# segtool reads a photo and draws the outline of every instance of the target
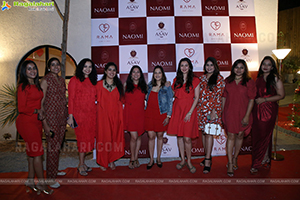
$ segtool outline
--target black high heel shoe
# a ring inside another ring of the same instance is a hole
[[[204,166],[203,173],[206,174],[210,172],[212,164],[212,158],[207,159],[209,158],[205,158],[205,160],[210,160],[210,166]]]
[[[154,163],[154,160],[150,166],[148,162],[148,165],[146,166],[148,171],[149,170],[153,167]]]

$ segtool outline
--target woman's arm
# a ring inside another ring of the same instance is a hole
[[[254,99],[250,99],[248,103],[247,110],[245,115],[241,122],[243,126],[247,126],[249,122],[249,118],[254,104]]]
[[[45,111],[44,108],[44,104],[46,96],[48,85],[46,80],[44,79],[42,79],[41,83],[41,87],[43,91],[43,98],[41,102],[41,108],[44,112]],[[46,119],[45,117],[43,121],[42,121],[45,133],[48,134],[50,133],[50,128],[48,124],[47,123]]]
[[[273,96],[265,98],[260,97],[256,99],[255,100],[256,103],[259,104],[266,102],[275,102],[280,100],[284,98],[285,96],[285,92],[283,84],[281,80],[276,78],[275,77],[276,83],[276,88],[275,86],[276,92],[277,94]]]
[[[76,86],[75,81],[74,79],[71,79],[68,85],[68,111],[69,115],[68,118],[67,123],[70,127],[74,127],[73,115],[74,111],[74,104],[75,94],[75,90]]]
[[[192,113],[197,105],[197,104],[199,100],[200,88],[200,84],[198,84],[194,91],[194,101],[191,108],[187,114],[186,115],[184,119],[185,122],[191,121],[190,120]]]

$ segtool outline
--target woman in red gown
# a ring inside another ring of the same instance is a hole
[[[47,69],[46,74],[42,80],[41,84],[44,94],[41,107],[45,112],[46,118],[43,122],[44,129],[46,137],[47,145],[47,157],[46,164],[47,180],[51,188],[56,188],[61,187],[59,183],[55,181],[56,176],[66,174],[63,172],[58,172],[59,159],[59,155],[62,143],[64,138],[66,127],[66,123],[68,115],[67,106],[66,92],[66,88],[65,81],[59,74],[61,70],[60,61],[56,58],[50,58],[47,64]]]
[[[253,110],[253,116],[252,139],[252,166],[250,171],[252,174],[257,173],[259,168],[264,165],[270,166],[271,162],[272,142],[272,136],[278,112],[278,104],[277,102],[285,97],[285,93],[282,81],[280,80],[279,76],[275,62],[272,57],[266,56],[261,62],[256,83],[257,94],[256,94],[254,107]]]
[[[169,124],[168,128],[167,133],[171,135],[177,135],[177,141],[181,158],[181,162],[176,165],[176,168],[179,170],[183,168],[186,164],[189,169],[191,173],[195,173],[196,169],[191,162],[191,150],[192,146],[191,139],[199,136],[197,124],[197,116],[195,108],[198,102],[199,98],[199,94],[200,86],[199,84],[200,80],[194,75],[193,70],[193,66],[189,58],[182,58],[179,63],[178,66],[176,78],[173,81],[172,88],[174,92],[175,99],[173,103],[172,117]],[[185,160],[185,154],[186,152],[187,162]]]
[[[126,81],[125,87],[124,102],[125,106],[124,107],[124,130],[128,131],[131,137],[130,144],[131,157],[128,168],[132,169],[140,166],[138,159],[138,155],[141,144],[141,135],[145,132],[144,121],[145,109],[144,111],[145,101],[145,95],[147,92],[147,85],[144,78],[143,72],[139,66],[135,65],[131,69]]]
[[[96,136],[97,164],[98,162],[101,170],[105,171],[108,166],[113,170],[116,168],[114,161],[120,158],[124,155],[124,136],[123,113],[123,105],[121,100],[124,92],[122,83],[117,75],[117,67],[115,63],[111,62],[106,64],[104,74],[101,81],[98,82],[96,87],[97,89],[97,122],[98,130]]]
[[[162,169],[161,155],[163,144],[163,134],[167,129],[169,121],[172,113],[173,95],[172,89],[169,84],[168,88],[165,84],[167,80],[163,68],[160,66],[156,66],[153,71],[152,81],[148,85],[148,92],[146,98],[145,128],[148,132],[148,136],[149,140],[148,143],[149,149],[150,161],[147,167],[148,170],[151,169],[154,164],[154,157],[155,139],[157,136],[157,166]]]
[[[22,63],[20,70],[19,77],[17,93],[18,106],[18,110],[19,114],[16,120],[16,126],[19,133],[22,137],[26,143],[26,152],[28,156],[28,178],[25,184],[27,187],[27,191],[28,193],[30,188],[33,191],[40,193],[41,191],[46,194],[52,194],[54,190],[49,190],[45,182],[44,177],[42,158],[43,152],[44,154],[42,143],[42,121],[45,117],[44,113],[41,108],[41,101],[43,97],[43,93],[39,83],[38,70],[36,64],[32,61],[29,60]],[[36,187],[34,181],[35,174],[37,177],[39,182]]]
[[[212,135],[205,133],[205,124],[209,121],[213,121],[218,124],[221,125],[222,100],[222,96],[225,85],[224,79],[219,72],[219,67],[215,58],[211,57],[208,57],[205,62],[204,67],[204,74],[200,78],[200,88],[199,103],[197,107],[198,123],[199,129],[202,133],[202,139],[203,145],[205,152],[205,159],[199,165],[204,166],[203,173],[206,174],[210,172],[212,161],[211,156],[214,139]]]
[[[225,87],[222,100],[222,105],[223,109],[222,118],[227,136],[227,142],[226,146],[227,150],[228,161],[227,168],[228,166],[227,173],[231,178],[234,174],[234,170],[238,168],[237,162],[237,158],[242,145],[244,136],[246,136],[250,133],[253,120],[251,113],[253,108],[254,100],[256,93],[255,83],[249,75],[248,68],[246,63],[243,59],[239,59],[234,62],[232,67],[230,76],[225,79]],[[234,155],[233,152],[233,147],[234,149]]]
[[[86,58],[79,62],[75,72],[75,76],[71,78],[68,87],[68,98],[69,96],[68,105],[69,117],[67,122],[70,126],[74,128],[77,140],[77,144],[79,153],[79,160],[78,171],[80,175],[84,176],[88,175],[87,171],[88,172],[93,170],[85,164],[85,158],[86,152],[92,151],[94,147],[96,134],[96,94],[97,74],[96,70],[95,65],[90,59]],[[74,127],[74,118],[77,123],[78,127]]]

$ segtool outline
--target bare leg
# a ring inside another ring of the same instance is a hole
[[[187,163],[190,169],[191,168],[193,167],[193,166],[191,162],[191,149],[192,147],[191,138],[185,137],[183,137],[184,141],[185,150],[187,159]]]
[[[203,131],[202,134],[202,142],[204,150],[204,153],[206,153],[206,144],[205,146],[206,142],[206,136],[205,138],[206,133],[205,135]]]
[[[46,185],[44,178],[44,173],[42,160],[42,156],[35,156],[37,157],[33,157],[33,162],[34,170],[38,179],[39,183],[39,185],[40,189],[45,190],[49,189],[48,188]]]
[[[138,158],[139,151],[141,146],[141,136],[138,136],[137,138],[137,142],[135,152],[135,160],[139,159]]]
[[[163,136],[164,132],[158,132],[157,135],[157,163],[161,163],[161,155],[163,144]]]
[[[185,163],[185,149],[184,144],[183,137],[177,137],[177,142],[180,154],[181,160],[180,165],[184,165]]]
[[[238,169],[236,168],[238,168],[237,162],[237,158],[238,156],[243,143],[244,134],[243,130],[242,132],[240,132],[236,135],[235,140],[235,149],[233,158],[232,162],[233,160],[233,164],[234,168]]]
[[[139,152],[136,152],[137,146],[138,133],[136,132],[130,132],[131,137],[130,141],[130,145],[131,157],[130,161],[135,161],[137,158],[137,153]]]
[[[205,137],[206,141],[205,142],[206,148],[205,152],[206,150],[206,154],[205,158],[206,158],[205,162],[205,166],[210,167],[211,165],[211,156],[213,145],[213,141],[214,139],[212,135],[206,134]]]
[[[149,141],[148,140],[149,151],[150,161],[148,165],[149,166],[153,164],[154,160],[153,155],[154,157],[154,150],[155,144],[156,132],[152,131],[148,131],[148,135]]]
[[[228,169],[227,172],[232,173],[233,171],[232,159],[233,155],[233,149],[235,141],[235,134],[228,132],[227,142],[226,145],[227,151],[228,163],[228,167],[227,165]]]

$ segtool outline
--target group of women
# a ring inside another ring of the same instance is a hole
[[[234,170],[238,169],[237,158],[243,142],[243,138],[249,134],[252,126],[252,162],[251,173],[256,173],[261,166],[270,166],[271,162],[270,158],[272,147],[272,133],[275,123],[278,106],[277,101],[284,98],[284,89],[277,70],[275,62],[270,56],[266,56],[261,63],[256,83],[250,78],[247,63],[243,60],[236,60],[233,65],[229,76],[224,80],[220,73],[216,59],[212,57],[207,58],[204,65],[204,74],[199,78],[194,75],[192,62],[187,58],[182,58],[178,65],[177,73],[172,85],[167,80],[163,68],[159,66],[154,67],[152,79],[147,86],[142,70],[139,66],[132,66],[124,87],[117,75],[117,65],[111,62],[107,63],[101,81],[97,82],[97,75],[94,63],[89,59],[82,59],[76,68],[75,75],[69,82],[68,91],[68,103],[65,95],[66,89],[64,80],[58,75],[60,71],[60,61],[56,58],[51,58],[48,62],[47,74],[40,83],[36,64],[32,61],[26,61],[22,64],[19,75],[18,88],[18,106],[19,114],[16,125],[19,132],[26,142],[28,159],[28,179],[26,183],[27,188],[40,193],[50,194],[54,191],[48,188],[47,184],[56,189],[59,185],[55,180],[56,176],[65,174],[58,171],[58,164],[59,152],[64,136],[66,122],[75,130],[79,155],[78,173],[83,176],[87,176],[92,169],[85,164],[85,154],[96,147],[97,155],[97,162],[103,171],[116,168],[114,161],[124,156],[124,129],[131,135],[130,145],[131,157],[128,167],[131,169],[139,167],[138,155],[141,144],[141,135],[147,130],[150,161],[146,166],[149,171],[155,163],[154,156],[155,138],[157,138],[157,156],[156,164],[160,169],[163,165],[161,158],[164,131],[171,135],[176,135],[181,161],[175,166],[179,171],[186,165],[191,173],[196,173],[196,168],[192,165],[191,158],[192,139],[199,137],[201,132],[205,156],[200,165],[204,166],[203,173],[210,173],[212,162],[211,156],[214,137],[205,131],[205,125],[210,122],[224,126],[227,136],[227,142],[226,146],[228,159],[227,168],[228,176],[234,176]],[[42,161],[43,149],[41,141],[43,127],[47,142],[47,183],[44,179]],[[36,174],[39,181],[37,185],[33,181]]]

